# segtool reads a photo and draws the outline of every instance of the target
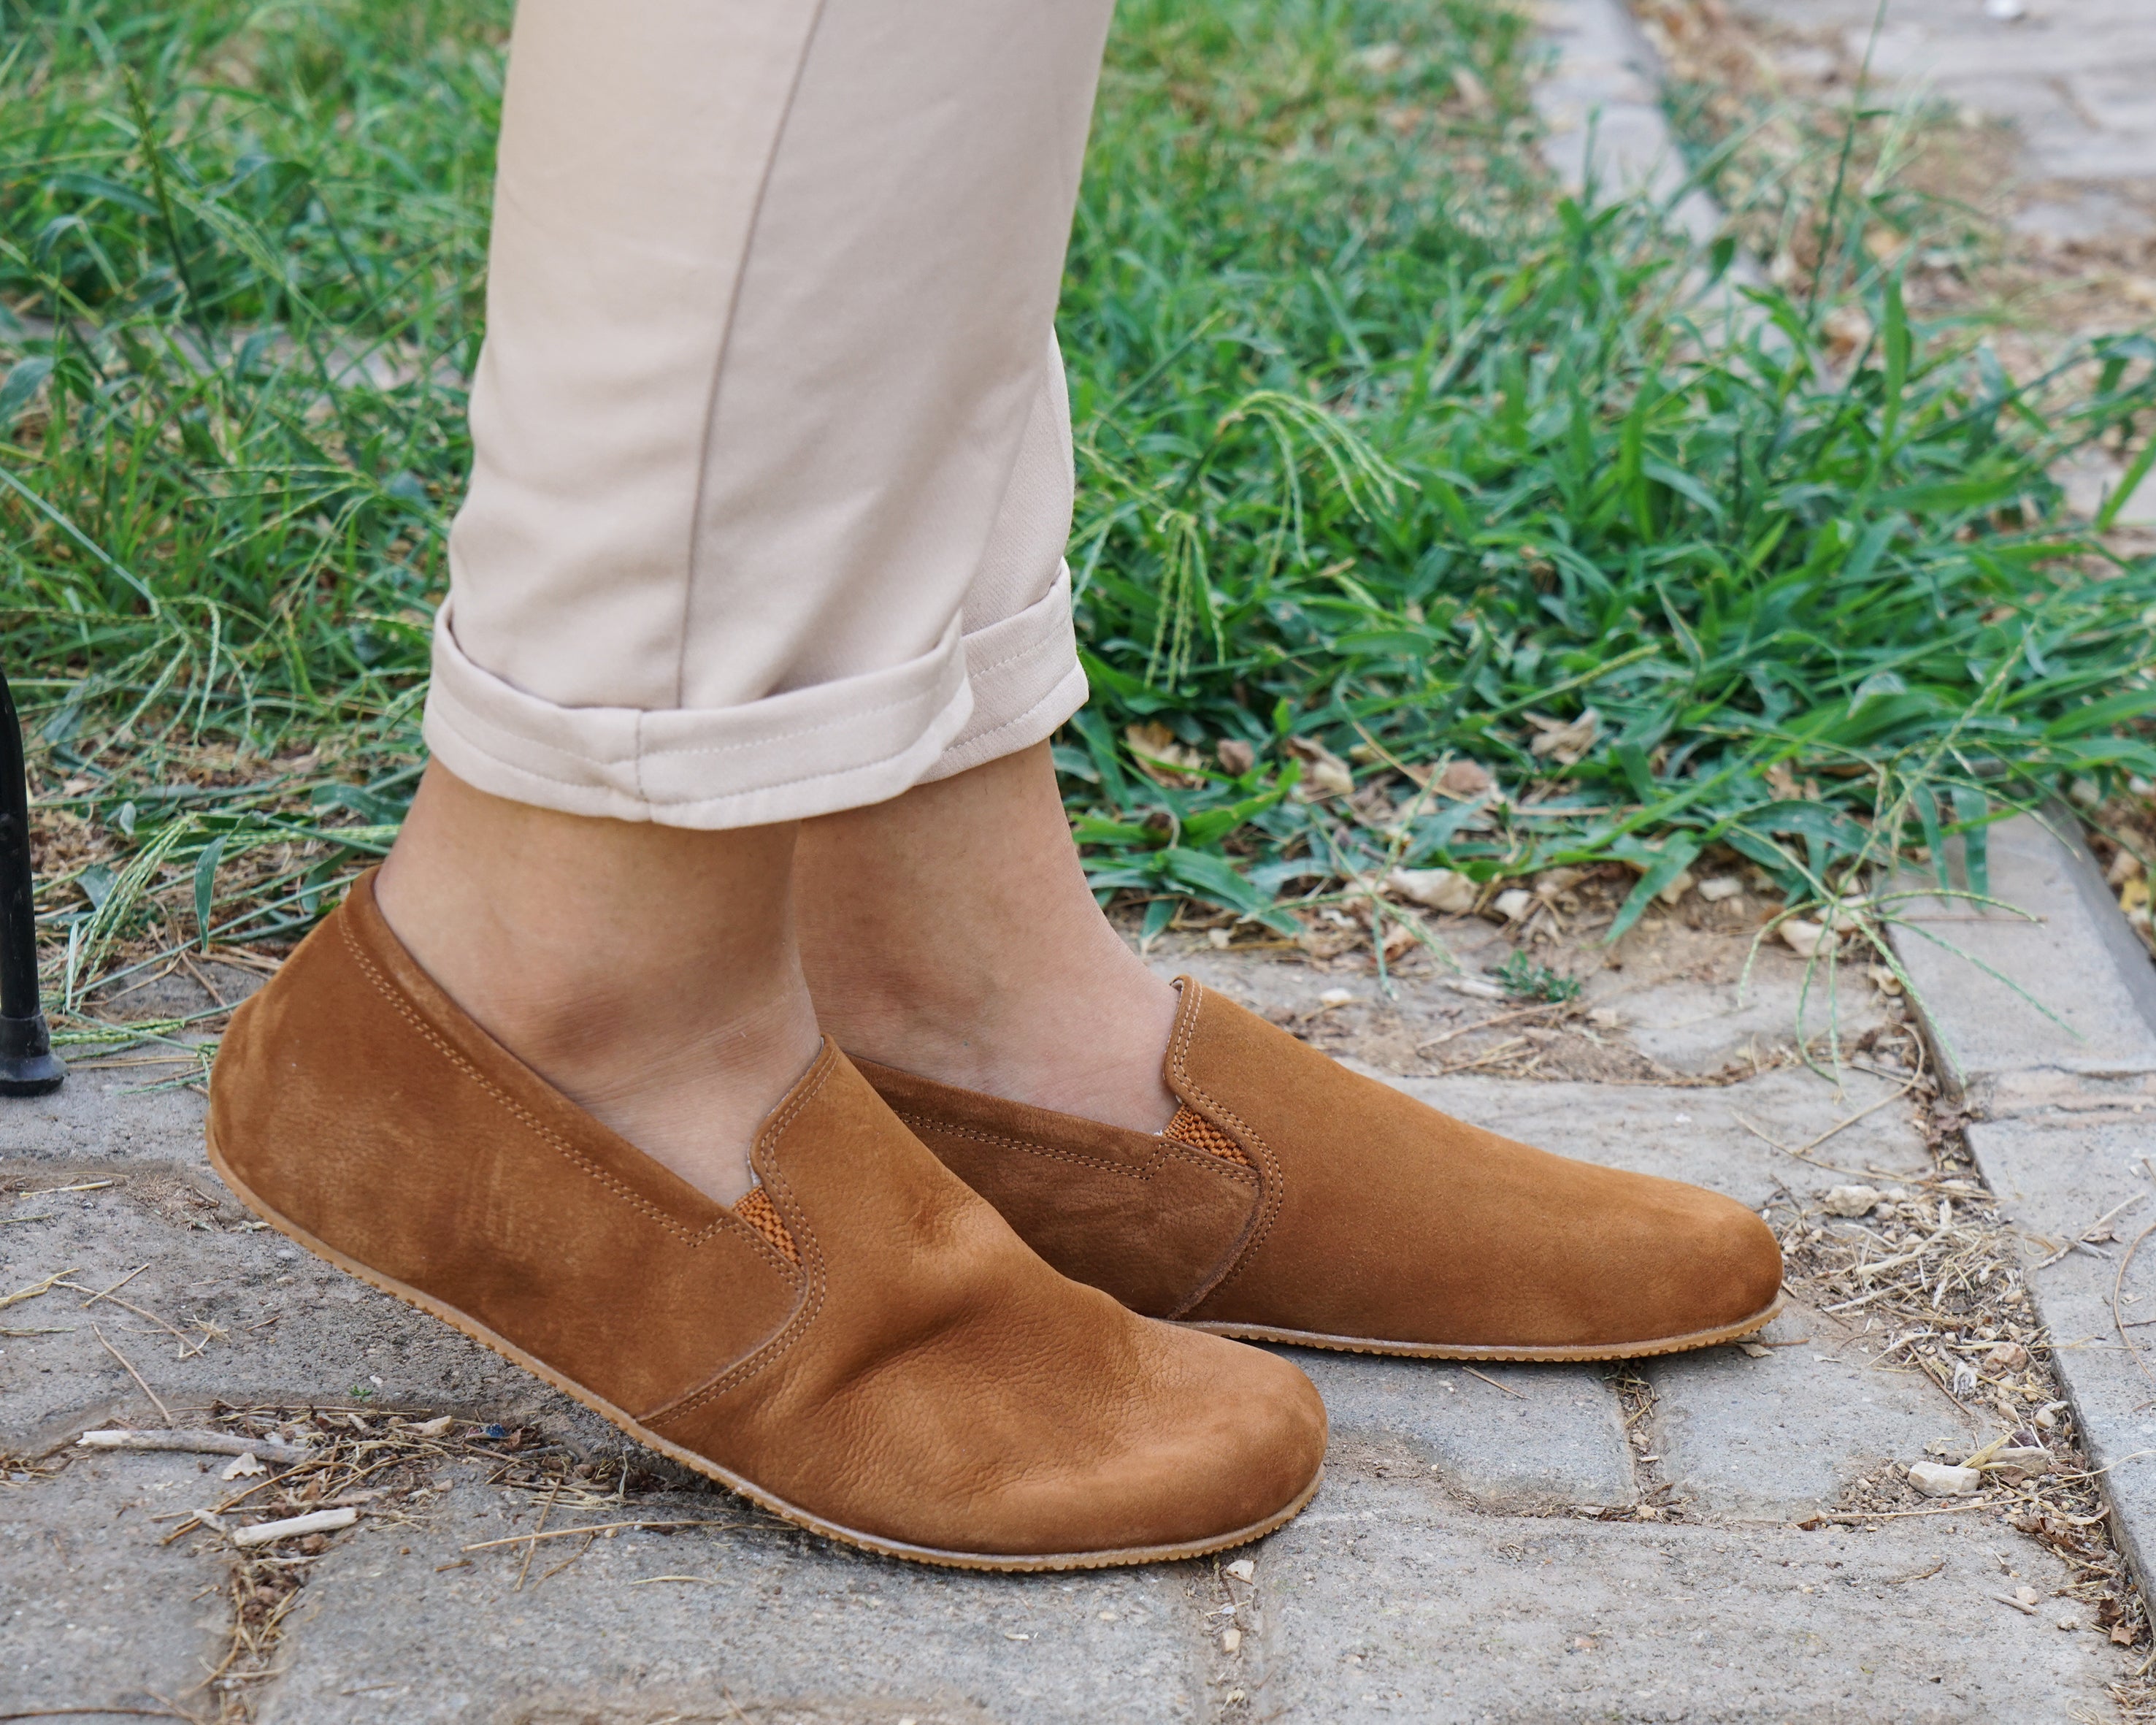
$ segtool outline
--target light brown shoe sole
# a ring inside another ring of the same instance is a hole
[[[1394,1342],[1257,1326],[1209,1321],[1190,1323],[1187,1326],[1235,1339],[1335,1351],[1446,1360],[1529,1362],[1588,1362],[1638,1358],[1681,1352],[1741,1340],[1763,1329],[1784,1308],[1785,1298],[1780,1295],[1761,1312],[1733,1324],[1671,1337],[1614,1345],[1594,1344],[1528,1347]]]
[[[1019,1555],[967,1552],[914,1545],[830,1522],[644,1428],[627,1413],[574,1383],[468,1316],[346,1256],[283,1217],[263,1202],[229,1169],[213,1135],[205,1133],[208,1160],[219,1177],[249,1208],[288,1238],[345,1272],[453,1327],[595,1412],[639,1444],[698,1472],[774,1515],[819,1535],[879,1555],[932,1565],[992,1572],[1065,1571],[1128,1566],[1198,1557],[1251,1542],[1284,1525],[1306,1507],[1322,1484],[1322,1467],[1292,1504],[1257,1522],[1214,1537],[1182,1543],[1097,1552]]]

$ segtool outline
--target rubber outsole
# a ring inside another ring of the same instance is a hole
[[[819,1536],[878,1555],[943,1568],[1009,1573],[1084,1570],[1179,1560],[1227,1550],[1257,1540],[1291,1521],[1308,1504],[1323,1483],[1322,1466],[1293,1502],[1257,1522],[1219,1536],[1180,1543],[1091,1552],[1032,1554],[970,1552],[914,1545],[829,1522],[644,1427],[626,1412],[573,1382],[476,1321],[420,1291],[352,1259],[275,1212],[231,1171],[212,1134],[205,1134],[211,1166],[234,1194],[264,1222],[307,1251],[377,1289],[449,1325],[588,1408],[639,1443],[682,1465],[772,1513]]]
[[[1212,1321],[1188,1323],[1186,1326],[1239,1340],[1291,1345],[1332,1351],[1444,1360],[1547,1363],[1631,1359],[1681,1352],[1740,1340],[1764,1328],[1785,1307],[1785,1296],[1779,1295],[1761,1312],[1732,1324],[1667,1338],[1622,1344],[1593,1344],[1526,1347],[1394,1342],[1265,1326]]]

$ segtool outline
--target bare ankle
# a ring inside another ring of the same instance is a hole
[[[1176,1105],[1160,1074],[1177,997],[1122,941],[1094,904],[1067,827],[1045,745],[913,790],[891,802],[807,823],[795,866],[804,965],[820,1021],[842,1046],[873,1059],[941,1080],[1142,1130],[1159,1130]]]
[[[613,1130],[710,1195],[728,1202],[753,1183],[747,1156],[760,1121],[813,1059],[819,1038],[793,941],[790,910],[791,829],[701,834],[560,815],[488,796],[432,767],[377,885],[377,900],[390,926],[447,994],[511,1052]]]

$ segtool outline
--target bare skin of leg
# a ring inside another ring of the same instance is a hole
[[[429,765],[407,820],[377,883],[377,903],[391,927],[427,973],[495,1038],[609,1127],[715,1199],[730,1203],[753,1185],[747,1156],[761,1122],[816,1056],[819,1032],[795,947],[790,905],[794,826],[701,832],[567,815],[494,797]]]
[[[1045,743],[877,805],[804,822],[794,867],[802,956],[820,1022],[849,1051],[920,1075],[1149,1133],[1161,1130],[1178,1105],[1160,1073],[1178,1000],[1173,986],[1152,972],[1108,924],[1088,889]]]

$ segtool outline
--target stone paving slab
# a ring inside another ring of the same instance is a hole
[[[1871,1364],[1858,1330],[1799,1305],[1787,1310],[1762,1335],[1764,1358],[1727,1347],[1647,1362],[1642,1371],[1656,1392],[1653,1444],[1673,1497],[1712,1516],[1789,1522],[1835,1504],[1847,1487],[1895,1464],[1922,1459],[1934,1440],[1954,1440],[1968,1454],[1987,1436],[1921,1372],[1886,1370]]]
[[[1638,1488],[1616,1399],[1598,1370],[1584,1367],[1480,1367],[1474,1372],[1439,1362],[1385,1358],[1298,1348],[1276,1350],[1306,1372],[1325,1398],[1332,1434],[1328,1467],[1351,1467],[1373,1476],[1430,1475],[1467,1501],[1491,1510],[1534,1512],[1576,1506],[1622,1506],[1635,1501]]]
[[[1963,1538],[1958,1523],[1899,1522],[1876,1533],[1474,1518],[1414,1486],[1360,1481],[1333,1491],[1268,1542],[1257,1566],[1263,1666],[1248,1686],[1253,1717],[1349,1722],[1522,1720],[1858,1722],[2097,1718],[2109,1717],[2101,1690],[2110,1664],[2095,1637],[2061,1634],[2050,1609],[2032,1619],[1994,1601],[2024,1579],[2044,1594],[2068,1580],[2064,1565],[2018,1543],[2003,1568],[1988,1537]]]
[[[2143,1166],[2156,1155],[2156,1130],[2135,1123],[2020,1118],[1973,1125],[1968,1135],[1979,1168],[2009,1217],[2025,1232],[2020,1249],[2034,1299],[2053,1340],[2055,1367],[2073,1404],[2092,1467],[2105,1469],[2115,1537],[2147,1589],[2156,1577],[2156,1331],[2138,1326],[2156,1317],[2156,1249],[2144,1247],[2126,1264],[2125,1251],[2156,1218],[2156,1187]],[[2112,1209],[2135,1199],[2111,1225],[2107,1243],[2071,1251],[2054,1264],[2046,1261]]]
[[[227,1565],[181,1546],[159,1548],[163,1529],[146,1518],[162,1511],[193,1506],[218,1482],[202,1477],[193,1456],[104,1455],[84,1458],[67,1470],[63,1487],[34,1486],[0,1491],[0,1709],[105,1705],[151,1707],[200,1682],[221,1645],[226,1615],[218,1593]]]
[[[2156,968],[2120,916],[2095,862],[2078,843],[2057,836],[2072,832],[2070,817],[2022,816],[1994,825],[1988,839],[1989,895],[2011,911],[1952,898],[1916,898],[1895,905],[1894,946],[1913,981],[1942,1069],[1957,1086],[1990,1106],[2013,1101],[1997,1092],[2046,1079],[2075,1089],[2089,1081],[2141,1084],[2156,1075]],[[1949,879],[1964,887],[1966,873],[1949,857]],[[1930,883],[1903,878],[1897,889],[1915,891]]]
[[[2115,1536],[2146,1592],[2156,1583],[2156,1370],[2120,1332],[2138,1306],[2156,1317],[2156,1253],[2146,1264],[2135,1254],[2131,1284],[2121,1281],[2128,1246],[2156,1216],[2156,971],[2118,912],[2092,859],[2063,821],[2022,817],[1993,828],[1993,893],[2040,920],[2033,924],[1989,915],[1955,925],[1964,949],[2044,999],[2081,1034],[2078,1038],[2046,1021],[2006,987],[1897,932],[1895,944],[1921,985],[1928,1033],[1985,1120],[1968,1128],[1971,1153],[2007,1217],[2023,1232],[2020,1249],[2037,1315],[2053,1336],[2055,1360],[2093,1465],[2104,1469]],[[2103,1241],[2053,1255],[2128,1198]]]
[[[182,1197],[171,1216],[159,1202],[172,1192],[197,1194],[195,1181],[172,1179],[169,1162],[123,1166],[127,1184],[96,1192],[35,1195],[16,1200],[14,1215],[52,1214],[52,1222],[16,1222],[5,1229],[5,1293],[60,1273],[94,1293],[140,1269],[118,1295],[182,1331],[183,1342],[140,1313],[106,1301],[85,1310],[85,1295],[59,1290],[8,1309],[9,1326],[59,1332],[0,1338],[0,1439],[35,1454],[112,1411],[141,1420],[151,1413],[146,1399],[98,1336],[113,1344],[171,1408],[202,1407],[214,1398],[274,1404],[362,1398],[388,1405],[485,1408],[489,1419],[510,1413],[604,1444],[612,1429],[476,1342],[321,1262],[258,1224],[223,1225]],[[216,1327],[216,1337],[191,1353],[203,1335],[198,1319]]]
[[[108,1163],[157,1161],[192,1166],[208,1166],[202,1136],[203,1098],[185,1088],[154,1088],[183,1068],[163,1067],[114,1068],[77,1065],[59,1090],[46,1097],[7,1099],[0,1108],[0,1168],[37,1162],[56,1171],[79,1168],[84,1179],[100,1178]]]
[[[464,1553],[463,1546],[532,1528],[536,1501],[507,1498],[468,1475],[418,1527],[374,1528],[339,1546],[307,1589],[290,1670],[263,1715],[266,1725],[363,1725],[377,1720],[485,1722],[631,1717],[641,1722],[687,1707],[691,1717],[729,1717],[728,1702],[750,1717],[942,1722],[1019,1718],[1051,1722],[1180,1721],[1199,1717],[1214,1649],[1204,1613],[1224,1592],[1209,1566],[1193,1563],[1082,1574],[996,1576],[895,1563],[800,1533],[715,1492],[644,1499],[638,1512],[656,1518],[733,1520],[737,1527],[634,1533],[542,1545],[519,1591],[520,1548]]]
[[[1617,1012],[1629,1043],[1676,1073],[1691,1075],[1715,1074],[1758,1054],[1763,1058],[1793,1042],[1800,1026],[1804,1038],[1824,1051],[1835,1040],[1851,1045],[1889,1022],[1886,1005],[1877,990],[1861,971],[1839,968],[1831,985],[1824,975],[1805,976],[1803,965],[1771,950],[1745,983],[1707,983],[1691,977],[1638,984],[1607,971],[1592,980],[1583,997]]]
[[[2036,177],[2074,181],[2156,179],[2156,12],[2143,0],[2028,0],[2016,19],[1998,18],[1979,0],[1892,0],[1871,59],[1876,74],[2015,122],[2023,135],[2030,172]],[[1741,11],[1799,28],[1838,33],[1853,58],[1863,57],[1878,8],[1875,0],[1740,0]]]
[[[1543,0],[1539,12],[1552,61],[1535,85],[1533,100],[1545,128],[1543,154],[1561,183],[1573,192],[1591,187],[1607,198],[1640,193],[1669,206],[1675,223],[1699,243],[1712,239],[1722,226],[1721,212],[1704,192],[1688,187],[1690,171],[1671,132],[1661,103],[1659,61],[1620,0]]]

